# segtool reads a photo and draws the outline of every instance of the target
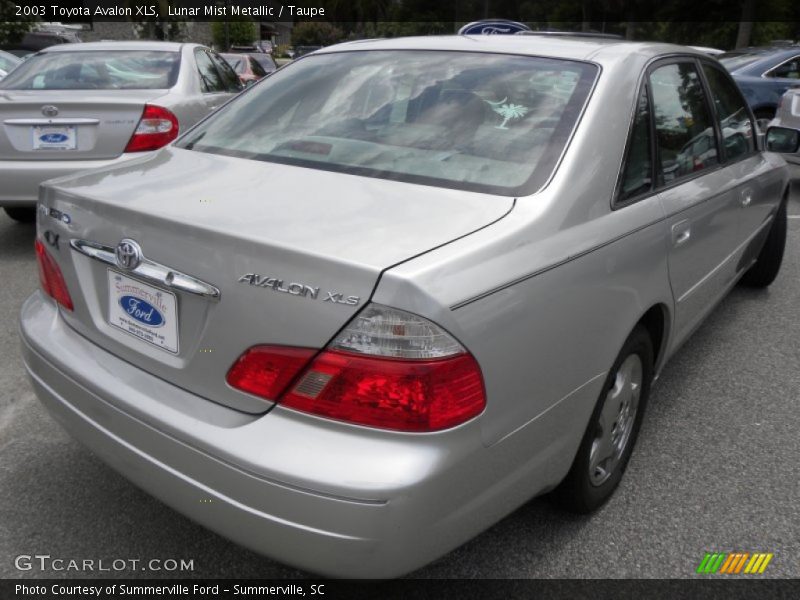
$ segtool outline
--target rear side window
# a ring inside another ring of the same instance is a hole
[[[707,79],[716,110],[718,120],[723,139],[723,149],[726,160],[733,160],[749,154],[755,151],[755,140],[754,129],[744,99],[735,84],[723,73],[718,69],[705,63],[703,67]]]
[[[800,80],[800,57],[795,57],[780,65],[766,74],[767,77],[792,79]]]
[[[261,77],[265,76],[266,74],[265,70],[261,66],[256,59],[250,57],[251,70],[256,76]]]
[[[703,87],[695,64],[687,62],[664,65],[657,68],[650,74],[650,81],[656,132],[656,139],[660,160],[659,169],[661,178],[665,184],[715,165],[719,163],[715,131]]]
[[[205,50],[199,49],[195,51],[195,57],[201,81],[201,88],[204,93],[219,93],[225,91],[225,85],[220,75],[211,60],[208,54]]]
[[[239,92],[242,88],[239,78],[229,64],[222,58],[218,55],[212,52],[208,52],[209,56],[219,72],[224,86],[224,91],[234,93]]]
[[[618,196],[618,202],[623,203],[652,189],[652,148],[649,99],[644,85],[638,101],[625,161],[621,183]]]
[[[332,171],[506,195],[527,195],[539,189],[553,172],[587,99],[599,69],[591,64],[568,60],[484,53],[411,50],[407,51],[351,51],[308,56],[276,72],[258,86],[225,107],[179,142],[179,146],[195,150]]]
[[[155,51],[93,51],[49,52],[36,55],[23,62],[0,83],[1,89],[32,90],[64,90],[167,89],[175,85],[180,67],[180,56],[178,52]]]

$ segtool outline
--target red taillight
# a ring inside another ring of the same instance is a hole
[[[72,311],[74,307],[62,273],[58,265],[49,254],[41,241],[37,239],[35,242],[35,249],[39,270],[40,281],[43,291],[54,299],[65,308]]]
[[[326,351],[316,358],[296,384],[281,398],[281,405],[320,416],[373,427],[412,432],[424,432],[442,430],[462,423],[481,413],[486,405],[481,372],[474,358],[467,354],[431,360],[402,360],[332,351]]]
[[[487,405],[481,370],[475,358],[454,338],[438,325],[420,316],[399,309],[371,303],[356,315],[315,358],[315,350],[274,346],[257,346],[245,352],[229,371],[227,381],[233,387],[278,402],[285,407],[323,417],[360,425],[407,432],[430,432],[454,427],[480,414]]]
[[[230,369],[226,379],[229,385],[235,388],[270,400],[277,400],[281,394],[314,355],[316,351],[311,349],[277,346],[256,346],[247,350]]]
[[[178,137],[179,126],[177,117],[168,109],[154,105],[146,104],[142,115],[137,127],[127,145],[124,153],[156,150],[166,145]]]

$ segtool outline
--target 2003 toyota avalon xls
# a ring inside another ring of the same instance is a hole
[[[66,429],[132,481],[191,518],[252,549],[311,571],[341,576],[396,576],[417,568],[467,540],[537,494],[554,490],[565,506],[584,513],[603,504],[621,480],[640,427],[652,381],[667,360],[736,281],[766,287],[778,273],[785,243],[788,178],[782,157],[758,150],[752,115],[730,77],[713,58],[678,46],[530,36],[455,36],[374,41],[336,46],[303,58],[254,87],[153,156],[46,184],[41,193],[36,246],[43,286],[21,308],[23,355],[38,397]]]

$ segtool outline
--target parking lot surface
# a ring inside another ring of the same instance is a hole
[[[589,517],[562,513],[545,498],[531,501],[474,540],[410,576],[423,578],[646,577],[692,577],[705,552],[774,552],[764,577],[800,577],[800,314],[800,195],[796,190],[789,207],[789,235],[783,269],[776,283],[766,292],[736,288],[669,363],[654,388],[639,440],[621,487],[606,506]],[[27,381],[18,348],[17,317],[21,303],[38,285],[33,247],[34,227],[16,224],[0,212],[0,510],[0,577],[84,577],[88,576],[169,577],[306,577],[303,573],[250,552],[197,525],[131,485],[64,433],[37,402]],[[16,556],[37,554],[81,560],[171,559],[192,561],[193,571],[157,571],[140,568],[101,572],[14,567]]]

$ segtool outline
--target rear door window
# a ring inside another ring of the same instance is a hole
[[[659,177],[666,186],[674,181],[719,164],[715,129],[704,89],[695,62],[679,62],[658,67],[651,72],[650,78],[659,162]]]
[[[208,54],[219,73],[223,84],[224,91],[231,93],[238,93],[242,88],[239,78],[231,66],[221,57],[215,53],[209,52]]]
[[[714,66],[705,63],[703,67],[715,107],[718,121],[723,140],[723,150],[726,161],[736,160],[755,151],[755,139],[754,128],[744,98],[736,85],[731,81],[729,77]]]
[[[204,93],[220,93],[225,91],[225,85],[219,73],[212,62],[207,52],[198,48],[195,52],[195,57],[201,81],[201,88]]]
[[[766,74],[767,77],[788,79],[800,80],[800,56],[790,59],[767,73]]]

